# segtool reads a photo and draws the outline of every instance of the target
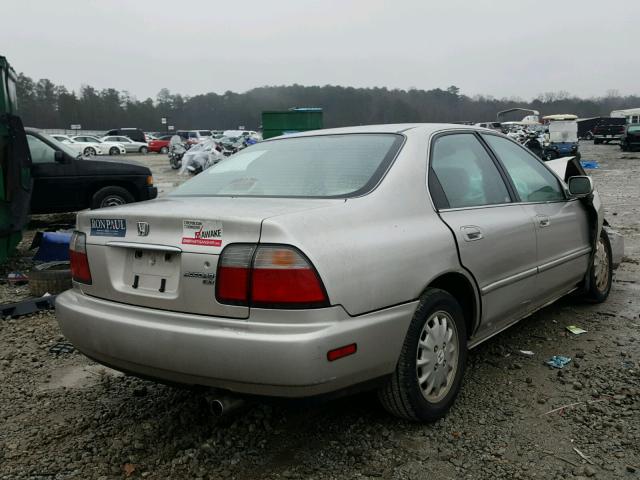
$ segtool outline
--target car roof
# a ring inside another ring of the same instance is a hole
[[[295,137],[357,133],[402,133],[411,130],[418,130],[422,133],[428,134],[443,130],[458,129],[487,131],[485,129],[471,125],[467,125],[444,123],[408,123],[404,124],[387,124],[344,127],[303,132],[286,135],[286,137]]]

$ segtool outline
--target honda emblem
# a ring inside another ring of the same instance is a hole
[[[146,222],[137,222],[137,226],[138,236],[147,236],[149,233],[150,227],[148,223]]]

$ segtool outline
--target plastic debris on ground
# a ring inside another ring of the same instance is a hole
[[[560,355],[553,355],[546,363],[546,364],[554,368],[562,369],[563,368],[573,360],[569,357],[564,356]]]
[[[7,282],[12,285],[22,285],[27,284],[29,280],[27,275],[21,272],[12,272],[7,275]]]
[[[599,169],[599,163],[596,161],[582,161],[580,162],[583,168],[588,169]]]
[[[587,333],[587,330],[585,330],[579,327],[574,325],[569,325],[571,326],[567,326],[566,329],[567,330],[573,334],[576,335]]]
[[[73,345],[67,342],[62,342],[56,344],[49,348],[49,352],[57,355],[60,354],[65,354],[74,352],[75,348]]]
[[[52,261],[69,261],[69,246],[72,233],[70,232],[43,232],[39,242],[39,246],[38,251],[34,257],[35,261],[51,262]]]
[[[518,353],[523,356],[528,357],[532,357],[535,355],[533,351],[525,350],[519,350]]]

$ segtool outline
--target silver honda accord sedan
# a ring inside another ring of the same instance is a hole
[[[365,386],[376,388],[382,404],[394,415],[417,421],[432,421],[446,414],[460,389],[468,350],[569,292],[593,302],[605,301],[612,285],[612,254],[599,197],[579,163],[572,159],[556,160],[554,169],[502,134],[481,128],[443,124],[403,124],[332,129],[280,137],[251,146],[188,181],[164,199],[80,213],[70,247],[74,288],[57,297],[57,316],[64,334],[88,357],[119,370],[163,381],[216,387],[231,392],[299,398]]]

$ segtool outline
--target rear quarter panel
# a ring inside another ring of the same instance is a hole
[[[332,304],[341,304],[352,316],[417,299],[430,281],[445,272],[461,270],[454,240],[451,233],[433,210],[426,188],[427,136],[423,139],[409,138],[384,179],[374,191],[362,197],[340,201],[329,207],[303,212],[268,218],[263,223],[260,243],[282,243],[294,245],[304,252],[314,265],[323,281]]]

